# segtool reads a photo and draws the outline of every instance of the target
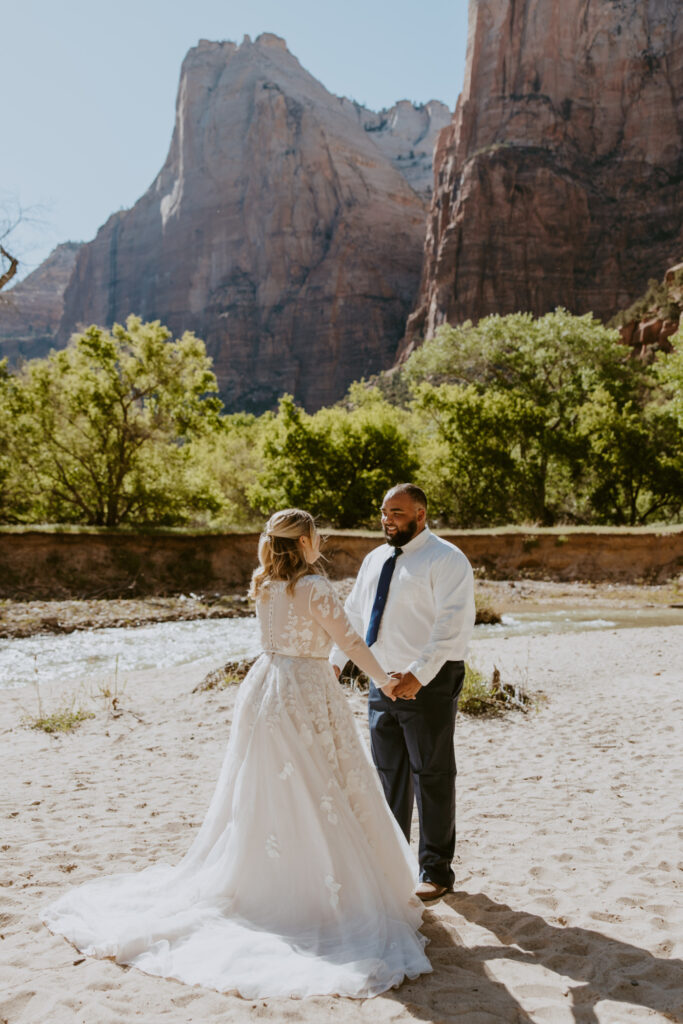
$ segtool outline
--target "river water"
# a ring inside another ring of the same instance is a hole
[[[211,659],[217,663],[256,656],[259,652],[258,632],[255,617],[230,619],[184,621],[151,624],[146,626],[79,631],[65,635],[38,635],[24,639],[0,640],[0,688],[13,688],[31,684],[87,680],[103,683],[136,670],[168,668],[199,660]],[[543,613],[518,613],[505,615],[500,625],[483,625],[475,627],[475,640],[482,638],[576,632],[592,630],[673,625],[683,625],[683,609],[661,608],[624,609],[583,609],[554,610]]]

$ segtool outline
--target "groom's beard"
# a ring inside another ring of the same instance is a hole
[[[395,547],[401,547],[408,543],[417,533],[418,525],[417,518],[408,523],[403,530],[398,530],[390,536],[384,526],[385,537],[388,544]]]

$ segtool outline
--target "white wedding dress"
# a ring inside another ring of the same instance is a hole
[[[282,581],[268,584],[256,604],[264,651],[241,684],[223,766],[203,824],[185,857],[175,867],[159,862],[142,871],[100,878],[71,889],[43,910],[42,920],[87,955],[113,958],[145,972],[251,998],[327,994],[360,997],[375,995],[432,969],[424,951],[426,940],[419,932],[423,906],[414,894],[418,867],[386,803],[378,779],[345,698],[327,658],[333,640],[364,670],[381,682],[386,676],[350,623],[329,581],[311,574],[299,580],[290,595]]]

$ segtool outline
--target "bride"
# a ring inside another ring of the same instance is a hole
[[[103,877],[69,890],[42,911],[43,922],[89,956],[112,958],[151,974],[239,994],[246,998],[332,994],[359,998],[375,995],[431,969],[419,930],[423,906],[414,894],[418,872],[412,854],[385,801],[379,781],[327,656],[333,641],[390,696],[392,681],[350,624],[330,582],[315,569],[321,543],[310,514],[290,508],[272,515],[259,541],[259,566],[253,575],[250,594],[255,600],[263,651],[240,686],[223,766],[205,820],[185,857],[175,866],[158,862],[139,872]]]

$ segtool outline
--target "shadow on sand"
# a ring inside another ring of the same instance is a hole
[[[458,932],[458,918],[440,919],[435,906],[427,910],[422,931],[431,939],[428,951],[435,972],[405,984],[389,997],[402,1002],[415,1018],[444,1024],[455,1021],[471,1024],[533,1024],[533,1019],[504,984],[490,976],[487,965],[500,959],[543,968],[538,992],[549,994],[543,1019],[552,1020],[547,1011],[561,1003],[561,1020],[573,1019],[576,1024],[599,1024],[595,1006],[603,1001],[647,1009],[660,1015],[659,1019],[683,1024],[683,960],[654,957],[649,951],[585,928],[549,925],[542,917],[492,901],[487,895],[458,892],[447,895],[443,901],[462,918],[489,931],[499,942],[466,948]],[[557,974],[555,986],[549,974]]]

